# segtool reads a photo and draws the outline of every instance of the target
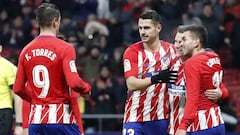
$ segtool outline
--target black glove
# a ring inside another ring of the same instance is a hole
[[[161,83],[174,83],[176,80],[178,76],[177,73],[177,71],[171,71],[168,69],[160,71],[159,70],[158,74],[151,77],[151,82],[152,84]]]

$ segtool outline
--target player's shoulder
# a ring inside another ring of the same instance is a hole
[[[132,44],[126,48],[125,53],[132,52],[130,53],[137,52],[143,50],[143,43],[141,42],[136,42]]]
[[[62,49],[66,50],[64,49],[75,48],[72,45],[61,39],[54,37],[46,38],[42,37],[38,37],[36,38],[30,42],[24,47],[22,51],[24,52],[24,51],[34,48],[43,48],[41,47],[48,48],[54,48],[62,50]]]
[[[215,57],[219,57],[219,56],[216,52],[212,51],[205,51],[201,53],[198,54],[200,55],[196,55],[196,59],[197,59],[201,60],[202,58],[202,60],[211,58]]]
[[[160,43],[165,50],[166,48],[166,50],[170,48],[173,49],[175,48],[174,44],[166,41],[160,40]]]
[[[69,43],[61,39],[57,38],[53,38],[52,41],[54,44],[53,45],[57,46],[59,48],[74,48],[73,45],[72,45]]]

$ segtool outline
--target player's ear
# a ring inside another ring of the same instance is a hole
[[[58,18],[54,18],[52,22],[52,26],[55,28],[59,26],[59,19]]]
[[[160,32],[162,28],[161,24],[158,24],[157,26],[157,30]]]
[[[199,38],[196,38],[194,41],[194,47],[197,48],[201,47],[201,42]]]

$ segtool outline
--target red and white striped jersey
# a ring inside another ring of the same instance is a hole
[[[186,101],[186,90],[185,83],[183,66],[182,62],[178,59],[176,59],[176,61],[172,68],[171,69],[175,71],[178,71],[178,78],[175,84],[168,84],[169,103],[170,110],[169,117],[169,134],[174,135],[178,127],[183,116],[184,108]]]
[[[188,132],[192,132],[196,131],[203,130],[214,127],[218,126],[222,124],[224,124],[224,123],[221,113],[220,107],[219,106],[217,107],[212,107],[208,109],[204,110],[199,110],[196,115],[194,120],[193,123],[191,123],[187,129]]]
[[[167,87],[166,83],[159,83],[150,86],[145,89],[133,91],[128,91],[128,96],[126,101],[125,110],[124,122],[140,122],[151,121],[155,120],[168,119],[168,115],[169,107],[168,100]],[[160,47],[159,51],[155,52],[148,51],[144,49],[142,42],[138,42],[134,44],[127,48],[125,52],[123,57],[124,61],[124,68],[125,78],[132,76],[134,76],[140,79],[143,79],[147,77],[150,77],[160,71],[165,69],[170,68],[173,63],[173,60],[176,56],[175,52],[175,48],[172,44],[162,41],[159,42]]]
[[[40,124],[51,123],[60,124],[64,123],[68,124],[73,122],[75,118],[74,118],[72,113],[72,109],[69,105],[71,92],[68,87],[78,92],[83,93],[90,91],[90,86],[80,78],[75,65],[76,55],[74,47],[66,42],[57,38],[53,36],[39,36],[29,43],[22,51],[19,58],[18,68],[15,82],[14,87],[14,92],[18,94],[22,98],[26,100],[31,98],[31,111],[29,119],[30,123],[36,124]]]
[[[31,109],[31,111],[29,115],[29,123],[32,124],[57,124],[55,123],[62,124],[71,124],[76,123],[75,116],[74,118],[73,112],[69,105],[70,104],[50,104],[44,105],[36,104],[32,104]]]
[[[202,130],[214,127],[223,124],[224,122],[222,118],[220,109],[217,103],[209,99],[205,96],[204,92],[209,89],[214,89],[217,87],[221,87],[222,75],[222,69],[219,57],[216,53],[212,52],[203,52],[192,57],[185,62],[184,67],[184,71],[186,83],[186,87],[187,91],[186,96],[187,98],[183,116],[180,124],[179,129],[191,131],[195,131]]]

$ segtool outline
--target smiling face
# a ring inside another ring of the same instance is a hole
[[[182,57],[183,56],[182,43],[183,33],[178,32],[175,37],[174,42],[174,44],[176,48],[176,52],[178,57]]]
[[[159,40],[159,34],[161,30],[161,25],[159,24],[154,24],[151,19],[142,19],[140,18],[138,22],[138,27],[140,36],[142,41],[147,44],[150,44],[157,40]]]
[[[199,45],[198,38],[196,38],[192,35],[194,34],[189,31],[184,31],[186,32],[182,33],[181,47],[180,51],[181,50],[183,56],[188,58],[191,57],[192,57],[195,47],[196,49]]]

